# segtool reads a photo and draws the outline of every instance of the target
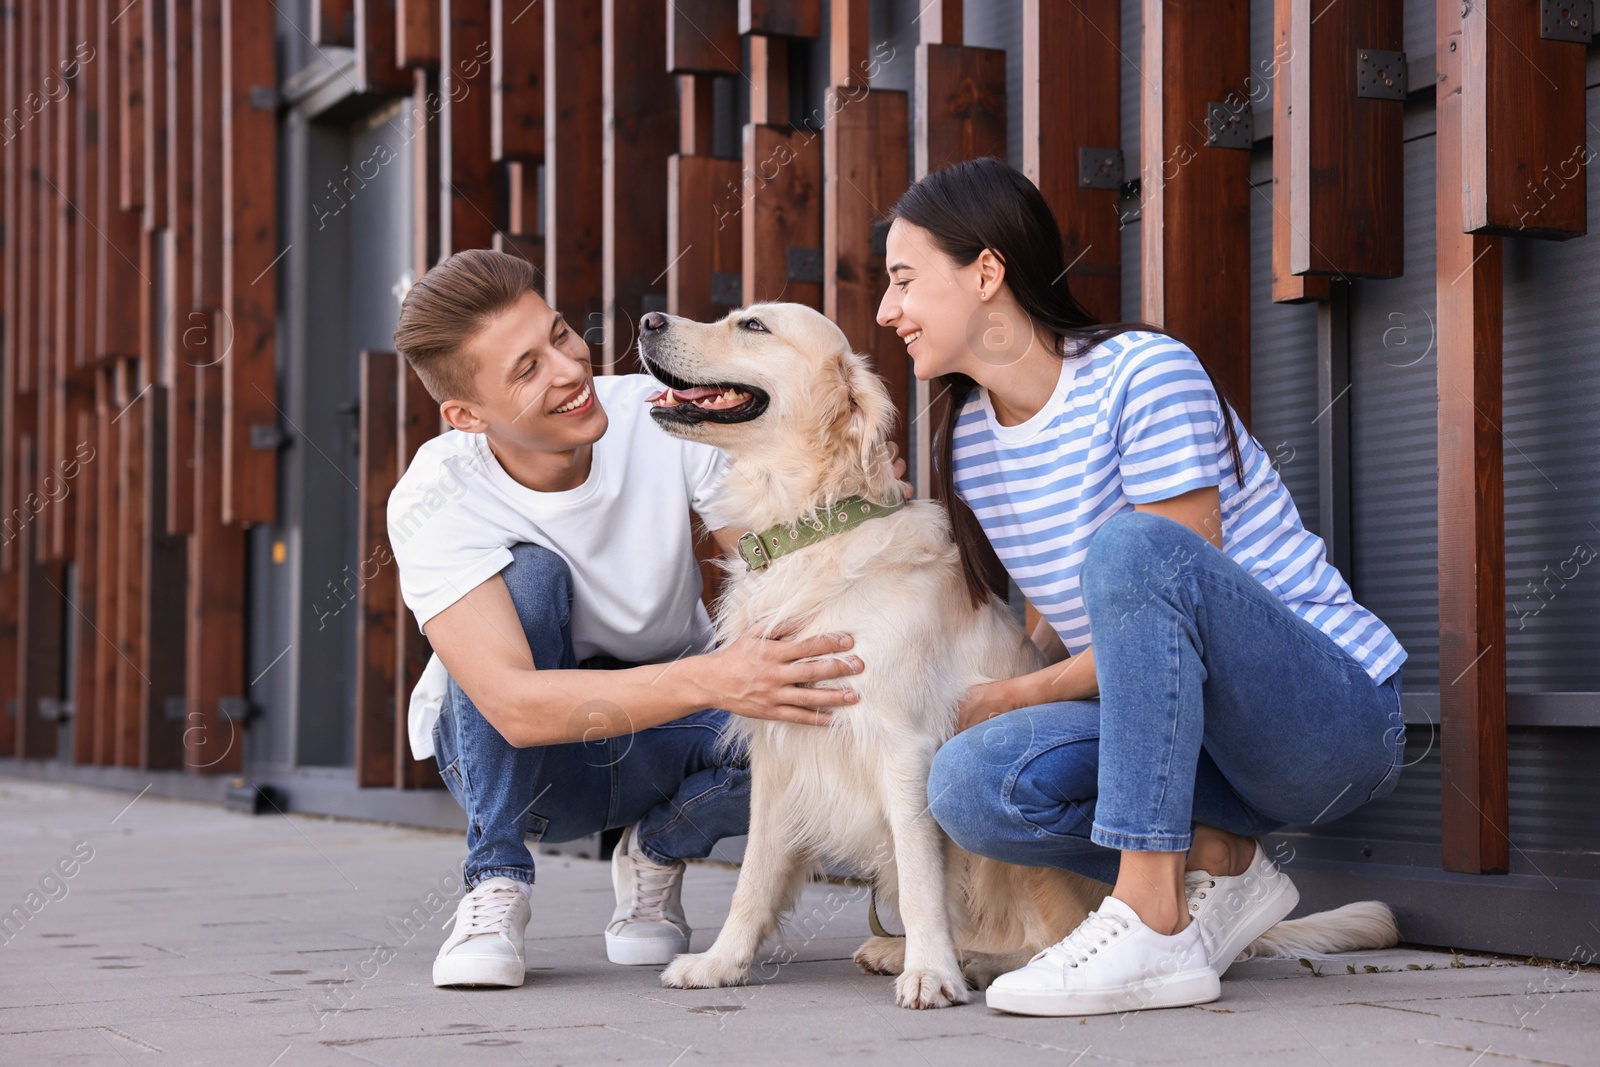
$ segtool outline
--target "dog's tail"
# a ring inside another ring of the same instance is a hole
[[[1391,947],[1399,942],[1399,933],[1393,913],[1388,905],[1379,901],[1362,901],[1303,917],[1278,923],[1248,946],[1237,958],[1281,958],[1288,959],[1324,956],[1328,954]]]

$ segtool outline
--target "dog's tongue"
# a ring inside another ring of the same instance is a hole
[[[720,396],[723,392],[723,388],[712,386],[702,386],[684,390],[673,389],[669,390],[681,402],[693,402],[704,399]]]

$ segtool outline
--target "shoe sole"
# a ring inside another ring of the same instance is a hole
[[[677,956],[690,950],[688,938],[670,940],[664,939],[652,939],[648,940],[619,938],[608,932],[605,934],[607,958],[614,964],[635,966],[646,965],[662,966],[668,964]]]
[[[1224,941],[1218,943],[1214,958],[1210,960],[1212,967],[1220,976],[1226,972],[1242,951],[1255,940],[1285,918],[1297,905],[1300,898],[1298,890],[1287,876],[1279,875],[1275,888],[1244,915]]]
[[[525,962],[518,960],[506,960],[488,957],[449,957],[436,959],[433,968],[433,984],[438,987],[455,986],[515,987],[523,985],[525,974]]]
[[[990,1008],[1014,1014],[1034,1016],[1080,1016],[1110,1014],[1149,1009],[1188,1006],[1210,1002],[1220,998],[1220,981],[1214,970],[1208,967],[1203,970],[1187,972],[1150,983],[1141,983],[1104,991],[1067,993],[1026,993],[990,987],[986,993],[986,1003]]]

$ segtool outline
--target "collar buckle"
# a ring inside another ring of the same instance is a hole
[[[739,551],[750,570],[758,570],[766,567],[770,561],[764,548],[758,536],[753,532],[746,532],[740,536],[737,542]]]

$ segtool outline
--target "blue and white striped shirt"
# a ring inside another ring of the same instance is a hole
[[[1347,582],[1327,560],[1323,540],[1305,529],[1291,497],[1263,450],[1230,407],[1246,476],[1241,490],[1236,479],[1218,397],[1196,355],[1179,340],[1147,331],[1129,331],[1104,341],[1079,357],[1063,361],[1057,388],[1041,410],[1022,424],[1004,427],[996,420],[986,388],[976,387],[959,412],[953,443],[956,494],[971,507],[1013,580],[1060,635],[1068,651],[1076,655],[1092,643],[1080,588],[1080,569],[1093,534],[1110,516],[1202,487],[1220,486],[1224,551],[1292,609],[1339,644],[1380,684],[1408,657],[1388,626],[1354,600]]]

